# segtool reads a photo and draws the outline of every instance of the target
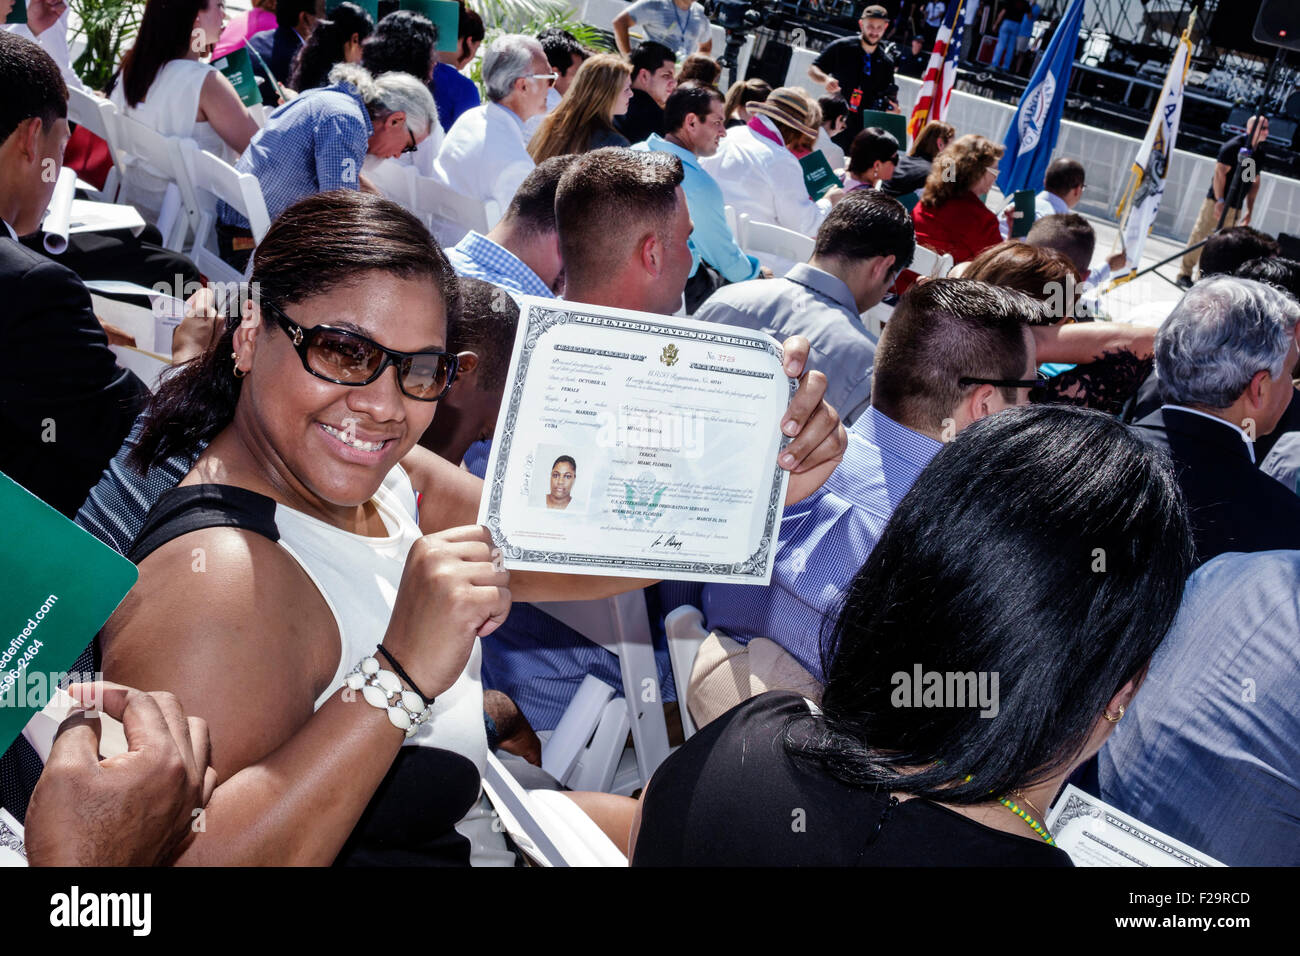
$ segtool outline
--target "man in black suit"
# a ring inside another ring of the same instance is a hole
[[[1223,553],[1300,548],[1300,498],[1256,467],[1254,437],[1273,432],[1291,400],[1298,353],[1295,332],[1300,304],[1281,291],[1264,283],[1225,276],[1205,279],[1193,287],[1166,320],[1155,337],[1155,355],[1162,406],[1136,423],[1139,434],[1170,452],[1190,512],[1199,563]]]
[[[283,86],[288,85],[294,56],[314,30],[318,20],[324,17],[324,0],[282,0],[275,5],[277,28],[255,34],[247,40],[247,46],[258,55],[253,58],[253,70],[257,78],[264,103],[277,105],[280,101],[271,78]],[[271,70],[269,76],[263,64]]]
[[[70,518],[123,441],[148,392],[137,377],[118,366],[104,332],[92,312],[89,294],[73,271],[19,244],[17,237],[36,231],[53,190],[69,131],[66,115],[67,90],[55,62],[37,45],[7,33],[0,36],[0,86],[7,94],[0,102],[0,338],[5,357],[5,374],[0,377],[0,470]]]

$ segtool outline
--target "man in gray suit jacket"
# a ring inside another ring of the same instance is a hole
[[[1300,551],[1273,551],[1253,554],[1225,554],[1203,566],[1190,578],[1178,619],[1153,658],[1147,678],[1097,759],[1101,797],[1117,808],[1229,865],[1300,865]]]
[[[826,399],[849,425],[868,407],[877,339],[864,326],[861,314],[880,302],[900,272],[911,263],[916,243],[910,217],[899,201],[873,190],[855,190],[838,203],[820,226],[813,256],[806,264],[797,264],[783,279],[742,281],[719,289],[695,312],[694,319],[764,331],[781,341],[794,334],[808,338],[811,344],[809,367],[824,372],[828,381]]]

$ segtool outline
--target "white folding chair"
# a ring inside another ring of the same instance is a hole
[[[512,776],[499,759],[489,752],[483,780],[483,788],[504,829],[529,859],[541,867],[600,866],[627,866],[627,860],[618,849],[574,803],[557,791],[526,791]]]
[[[808,74],[808,70],[818,56],[817,52],[801,47],[793,47],[784,85],[799,87],[808,92],[815,98],[825,95],[825,91],[822,86],[814,82]]]
[[[182,253],[186,236],[198,228],[200,216],[198,203],[184,157],[182,144],[186,141],[173,137],[168,137],[132,118],[119,113],[113,123],[117,133],[117,156],[123,183],[129,186],[139,174],[162,178],[170,183],[168,194],[174,186],[177,198],[175,204],[164,199],[156,225],[163,237],[164,247]]]
[[[385,159],[363,170],[363,175],[387,198],[397,203],[410,211],[415,211],[415,183],[418,173],[414,166],[401,163],[394,159]]]
[[[739,216],[739,228],[744,237],[741,249],[755,256],[777,275],[783,275],[793,264],[805,262],[811,257],[815,248],[815,240],[801,233],[774,224],[752,220],[745,212]]]
[[[626,723],[618,733],[623,717],[617,713],[619,702],[611,700],[585,756],[578,761],[578,773],[561,782],[575,789],[592,789],[626,794],[646,785],[654,771],[669,753],[667,730],[647,608],[644,593],[638,590],[606,599],[590,601],[538,603],[534,605],[619,658]],[[631,779],[614,780],[629,728],[632,736],[637,771]],[[609,720],[614,719],[615,728],[610,730]]]
[[[665,617],[665,626],[669,656],[677,695],[677,700],[685,739],[689,739],[697,730],[689,711],[689,684],[695,660],[701,645],[710,633],[703,625],[703,612],[691,605],[680,605]]]
[[[416,215],[425,219],[428,226],[444,245],[453,244],[471,230],[486,234],[499,219],[501,212],[494,201],[482,202],[454,191],[435,178],[416,175],[413,181],[412,198],[412,210]],[[460,236],[453,240],[452,233],[460,231]]]
[[[104,202],[114,202],[117,196],[120,180],[117,160],[115,120],[118,112],[109,100],[99,98],[78,88],[69,86],[68,119],[107,142],[114,163],[107,175],[103,188],[89,193],[94,199]]]
[[[248,220],[255,244],[259,243],[268,231],[270,222],[260,186],[254,175],[238,171],[219,157],[205,150],[201,150],[191,141],[186,141],[183,153],[200,211],[199,221],[189,255],[201,272],[211,280],[232,283],[240,282],[245,276],[219,257],[216,233],[218,199],[224,202]]]
[[[917,243],[912,262],[908,268],[919,275],[932,278],[945,277],[953,267],[954,263],[952,254],[940,254]]]
[[[740,222],[734,206],[729,204],[724,206],[724,213],[728,227],[738,246],[744,245],[740,229]]]

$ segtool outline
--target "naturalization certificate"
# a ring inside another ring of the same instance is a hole
[[[1071,784],[1067,786],[1048,813],[1046,824],[1058,847],[1068,854],[1076,867],[1220,867],[1224,864],[1141,822]]]
[[[507,568],[653,578],[767,584],[771,574],[788,474],[777,465],[778,452],[788,441],[779,426],[796,384],[783,373],[781,346],[764,333],[683,319],[521,295],[521,314],[501,412],[491,452],[478,522],[488,527]]]

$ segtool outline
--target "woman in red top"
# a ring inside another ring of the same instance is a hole
[[[968,134],[952,142],[935,158],[920,200],[913,209],[912,216],[917,244],[938,252],[951,254],[956,264],[972,259],[985,249],[1002,241],[997,216],[985,206],[980,197],[990,189],[999,176],[998,162],[1005,148],[977,134]]]

